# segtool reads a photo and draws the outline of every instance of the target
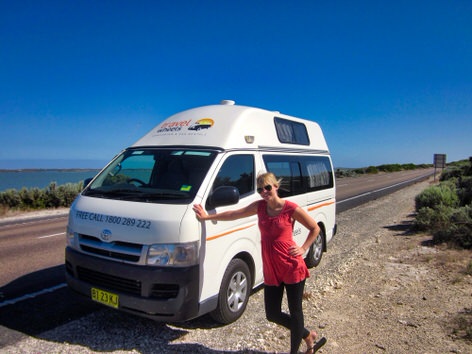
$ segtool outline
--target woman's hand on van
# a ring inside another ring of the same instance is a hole
[[[198,204],[194,204],[193,209],[196,215],[196,216],[199,221],[204,221],[208,215],[202,206],[203,205]]]

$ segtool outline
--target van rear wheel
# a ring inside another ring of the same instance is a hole
[[[305,259],[306,267],[311,268],[318,266],[321,261],[324,249],[325,237],[325,236],[324,232],[322,228],[320,228],[320,232],[317,237],[313,244],[311,246],[309,250]]]
[[[210,314],[213,319],[220,323],[227,324],[236,321],[244,312],[248,302],[252,286],[251,274],[248,266],[242,259],[233,259],[229,264],[224,274],[218,297],[218,304],[216,309]]]

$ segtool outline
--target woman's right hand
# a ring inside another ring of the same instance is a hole
[[[199,221],[204,221],[208,215],[204,209],[201,204],[194,204],[193,209],[196,215],[196,216]]]

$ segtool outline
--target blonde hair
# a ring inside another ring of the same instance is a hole
[[[264,173],[259,173],[256,180],[257,186],[263,186],[269,184],[273,185],[278,188],[280,185],[282,181],[282,179],[277,179],[275,175],[271,172],[268,172]]]

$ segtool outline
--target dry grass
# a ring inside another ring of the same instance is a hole
[[[466,308],[457,315],[453,322],[453,335],[459,338],[472,343],[472,308]]]

